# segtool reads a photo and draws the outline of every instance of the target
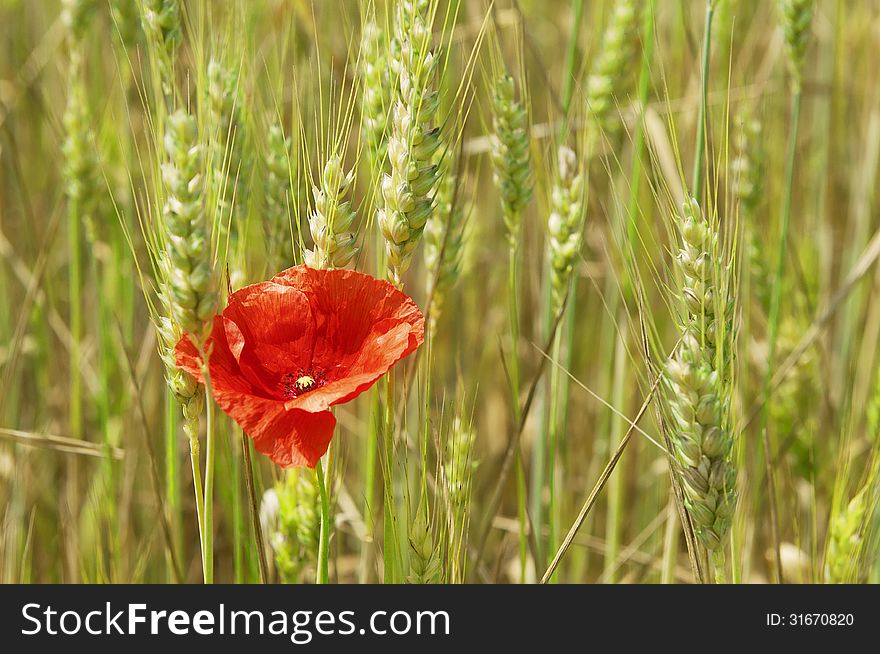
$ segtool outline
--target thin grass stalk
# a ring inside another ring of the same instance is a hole
[[[651,90],[651,66],[654,49],[654,30],[655,0],[649,0],[644,7],[642,26],[642,53],[638,87],[638,103],[639,112],[633,140],[633,160],[629,179],[630,189],[627,217],[628,256],[632,258],[630,264],[638,273],[638,261],[635,254],[640,250],[638,230],[639,216],[639,201],[643,171],[642,160],[645,150],[645,133],[644,112],[647,106]],[[670,504],[669,516],[663,541],[663,550],[661,572],[661,583],[672,583],[675,577],[675,568],[677,561],[679,530],[674,517],[676,513]],[[627,274],[624,280],[624,291],[631,298],[633,280],[627,269]],[[674,503],[674,497],[669,501]]]
[[[519,401],[520,389],[520,374],[518,357],[519,329],[518,304],[518,248],[515,242],[511,241],[508,253],[508,314],[511,344],[511,354],[508,365],[509,380],[514,424],[519,424],[521,417]],[[520,567],[520,582],[525,583],[528,552],[525,481],[522,458],[518,449],[515,462],[516,476],[516,495],[518,523],[519,527],[518,536]]]
[[[228,492],[231,502],[231,518],[233,538],[233,583],[240,584],[245,582],[245,552],[243,536],[245,534],[244,519],[241,500],[242,474],[242,467],[243,463],[240,459],[240,450],[235,447],[234,427],[226,419],[224,436],[232,437],[224,440],[228,445],[230,483]]]
[[[201,476],[200,445],[197,434],[189,437],[190,460],[191,464],[194,493],[200,545],[200,553],[202,565],[203,580],[207,583],[208,576],[205,553],[206,549],[205,536],[204,509],[204,491]]]
[[[319,458],[315,468],[319,490],[321,512],[319,545],[317,563],[316,584],[325,584],[329,583],[329,554],[330,516],[329,498],[322,461]]]
[[[671,494],[667,504],[668,517],[664,533],[663,548],[661,563],[661,584],[674,584],[677,561],[679,534],[680,527],[677,521],[677,513],[675,507],[675,498]]]
[[[250,449],[251,445],[250,439],[242,430],[239,437],[241,447],[242,461],[243,466],[253,531],[257,554],[257,558],[260,582],[264,584],[268,582],[268,573],[264,539],[259,514],[259,504],[257,499],[253,467]]]
[[[109,299],[116,296],[112,284],[118,277],[112,269],[113,259],[104,278],[104,288],[99,291],[97,299],[97,314],[99,318],[96,330],[99,350],[98,373],[102,391],[98,400],[99,423],[103,443],[108,452],[112,452],[116,445],[110,425],[111,409],[110,403],[112,386],[110,364],[112,347],[109,338],[108,327],[111,321]],[[116,489],[116,466],[110,455],[102,461],[103,489],[103,507],[104,517],[107,521],[106,534],[111,549],[110,556],[111,565],[119,565],[119,531]],[[92,258],[92,277],[99,283],[101,279],[97,258]]]
[[[171,547],[177,552],[179,551],[181,533],[180,512],[180,491],[178,445],[178,404],[171,390],[166,390],[165,395],[164,419],[165,451],[165,498],[172,537]],[[170,582],[176,573],[173,567],[174,554],[170,551],[167,556],[168,562],[168,576]]]
[[[564,70],[563,86],[561,100],[563,114],[559,132],[560,140],[567,130],[572,96],[576,79],[574,73],[575,69],[579,38],[583,15],[584,0],[572,0],[572,8],[573,12],[571,29],[569,33]]]
[[[571,360],[571,343],[573,339],[577,286],[577,278],[573,275],[568,284],[568,304],[563,315],[562,333],[554,340],[553,357],[560,364],[551,369],[549,382],[550,388],[550,400],[548,433],[550,441],[550,447],[547,465],[549,495],[548,512],[548,555],[555,550],[559,541],[559,529],[561,508],[558,503],[557,486],[559,482],[557,472],[559,465],[558,459],[560,451],[564,451],[561,445],[567,428],[568,403],[570,386],[567,375],[560,374],[562,369],[569,370]],[[558,576],[553,575],[550,581],[554,584]]]
[[[607,583],[617,583],[618,562],[620,554],[620,546],[622,539],[625,481],[624,474],[611,476],[608,483],[608,491],[606,525],[606,550],[603,573]],[[626,355],[627,313],[622,307],[618,312],[617,334],[614,347],[611,404],[624,410],[626,374]],[[609,440],[612,447],[617,447],[623,436],[623,419],[613,416]]]
[[[214,505],[214,486],[216,450],[216,441],[213,399],[209,367],[206,362],[203,367],[206,395],[205,407],[206,411],[206,452],[203,513],[204,561],[205,583],[211,585],[214,581],[213,511]],[[202,361],[209,361],[203,348],[202,353]]]
[[[708,98],[708,89],[709,67],[711,56],[711,32],[716,0],[707,0],[707,4],[704,27],[701,72],[701,91],[699,109],[692,181],[693,195],[702,205],[704,151],[705,147]]]
[[[397,538],[394,521],[395,509],[395,500],[393,490],[394,451],[394,411],[395,403],[394,380],[394,373],[393,369],[386,374],[385,387],[384,424],[383,429],[384,445],[383,450],[385,458],[383,465],[384,493],[383,542],[383,556],[384,562],[383,573],[384,583],[392,584],[397,582],[397,556],[396,552]]]
[[[371,391],[370,426],[365,444],[364,467],[364,492],[363,490],[365,535],[361,545],[359,569],[359,583],[366,583],[370,573],[370,557],[375,552],[376,482],[377,452],[381,438],[383,442],[383,451],[388,442],[384,439],[387,417],[383,410],[382,394],[385,390],[384,383],[378,385]],[[374,250],[376,254],[376,275],[381,278],[386,273],[385,240],[380,229],[376,229],[373,234]],[[383,502],[387,511],[387,495],[383,478]],[[383,535],[387,538],[387,529]]]
[[[358,582],[362,584],[370,581],[370,558],[374,550],[374,542],[375,504],[376,500],[375,483],[377,456],[377,450],[379,446],[379,435],[381,431],[381,402],[379,388],[374,388],[371,392],[369,427],[367,437],[364,444],[363,491],[364,500],[363,507],[363,513],[365,533],[361,544],[358,571]]]

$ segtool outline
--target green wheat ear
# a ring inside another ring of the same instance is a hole
[[[584,177],[576,152],[563,145],[558,152],[557,173],[551,196],[551,213],[548,221],[549,247],[551,267],[551,285],[554,313],[559,311],[567,294],[574,264],[580,253],[584,223]]]
[[[392,99],[389,73],[387,68],[388,58],[383,32],[372,17],[363,27],[361,44],[360,73],[362,84],[361,113],[361,134],[370,156],[370,166],[376,168],[381,167],[384,163],[387,151],[386,136]]]
[[[311,267],[324,269],[343,268],[349,265],[357,253],[356,237],[351,231],[356,215],[347,196],[354,179],[353,172],[346,173],[343,169],[342,161],[340,155],[332,155],[326,163],[322,173],[320,186],[313,186],[314,208],[309,217],[309,229],[315,246],[304,253],[305,263]]]
[[[424,0],[399,0],[396,13],[397,31],[392,46],[391,70],[396,82],[396,98],[392,113],[388,149],[389,173],[385,174],[381,187],[383,204],[376,217],[385,240],[390,279],[399,287],[402,283],[402,276],[410,267],[414,251],[420,240],[427,221],[435,207],[433,195],[439,180],[439,168],[435,160],[442,142],[439,128],[434,125],[439,103],[434,87],[438,62],[437,54],[432,50],[432,35],[428,20],[429,6]]]
[[[260,515],[265,538],[274,557],[275,566],[281,581],[285,583],[298,583],[305,568],[315,564],[318,547],[320,525],[318,485],[312,470],[301,469],[287,471],[276,485],[265,493],[261,505]]]
[[[177,48],[182,39],[182,33],[179,0],[142,0],[142,26],[148,42],[156,56],[163,92],[166,96],[170,96],[174,83],[173,64]]]
[[[245,121],[243,114],[243,96],[241,92],[238,72],[214,60],[210,60],[207,69],[206,102],[209,140],[212,148],[210,154],[212,191],[216,200],[221,226],[225,229],[229,224],[229,234],[233,244],[239,236],[240,224],[246,212],[249,186],[248,181],[249,162],[247,158]]]
[[[70,85],[67,102],[62,120],[64,128],[65,136],[62,146],[63,162],[63,177],[66,196],[71,205],[76,207],[79,219],[83,224],[88,242],[94,243],[97,238],[95,219],[99,209],[99,198],[103,196],[102,188],[101,169],[92,126],[93,118],[88,101],[86,85],[83,76],[83,61],[79,49],[72,51],[69,69]]]
[[[165,248],[157,253],[160,274],[159,293],[164,313],[156,322],[161,344],[161,355],[165,365],[166,381],[182,408],[185,420],[184,428],[194,449],[198,451],[199,418],[204,402],[204,390],[190,375],[178,369],[175,362],[174,347],[185,331],[198,347],[203,346],[211,328],[213,318],[218,308],[219,298],[211,257],[211,236],[204,210],[202,152],[195,118],[180,110],[167,118],[164,141],[166,160],[162,165],[162,176],[166,197],[162,212],[162,233]]]
[[[609,23],[605,29],[600,49],[593,63],[587,84],[586,102],[587,106],[587,114],[590,118],[588,138],[588,152],[594,148],[598,139],[604,134],[612,136],[619,130],[620,122],[615,119],[616,99],[623,97],[627,83],[627,78],[634,65],[637,40],[632,37],[637,32],[643,3],[639,0],[619,0],[615,5]]]
[[[211,258],[211,235],[204,207],[204,182],[202,152],[195,119],[181,109],[168,117],[164,142],[167,159],[162,166],[162,178],[167,192],[162,214],[166,247],[163,257],[166,296],[172,319],[199,344],[203,343],[211,328],[211,322],[220,303]]]
[[[473,452],[476,439],[476,433],[470,424],[465,423],[457,414],[452,421],[445,447],[445,453],[443,469],[450,503],[455,510],[464,509],[470,498],[472,478],[477,465],[473,458]]]
[[[778,4],[785,41],[788,62],[795,87],[800,87],[802,78],[811,25],[815,6],[815,0],[778,0]]]
[[[263,161],[265,167],[263,186],[264,201],[263,206],[263,224],[271,270],[281,270],[292,264],[291,225],[291,214],[297,215],[297,211],[291,211],[295,196],[291,191],[291,178],[298,179],[295,169],[291,175],[291,166],[294,160],[291,155],[291,139],[284,136],[280,126],[274,123],[269,129]]]
[[[439,583],[443,570],[443,564],[438,550],[435,545],[431,528],[426,515],[426,510],[422,508],[417,513],[409,527],[410,557],[409,555],[410,571],[407,577],[407,583],[414,584],[432,584]]]
[[[524,106],[516,97],[516,89],[513,77],[506,75],[497,79],[493,93],[493,131],[491,155],[495,183],[500,195],[508,237],[513,244],[519,240],[520,218],[532,195],[530,167],[530,140],[528,128],[528,116]]]
[[[692,519],[696,535],[708,550],[720,549],[730,527],[736,500],[735,490],[736,474],[731,458],[733,444],[728,413],[730,409],[728,367],[719,361],[718,348],[723,346],[722,355],[729,350],[730,324],[726,302],[721,296],[725,291],[718,277],[722,267],[718,262],[718,235],[694,199],[689,199],[676,219],[681,245],[676,261],[682,283],[679,290],[685,316],[682,338],[677,349],[667,365],[666,374],[673,454],[683,481],[685,504]]]
[[[445,303],[446,297],[459,278],[463,245],[465,214],[460,197],[455,198],[457,181],[455,176],[447,173],[443,177],[437,192],[436,201],[436,208],[426,226],[424,234],[425,242],[424,256],[426,271],[426,296],[431,298],[429,331],[434,333]]]
[[[863,538],[863,527],[870,499],[871,488],[865,484],[832,521],[829,527],[829,537],[825,558],[825,583],[833,584],[848,583],[857,583],[861,581],[859,566],[860,550]]]
[[[62,9],[61,18],[70,35],[72,40],[77,43],[81,42],[86,31],[100,4],[98,0],[62,0]]]

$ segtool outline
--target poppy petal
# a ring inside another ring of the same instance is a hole
[[[330,411],[313,413],[297,409],[285,409],[283,402],[252,396],[246,396],[218,389],[213,393],[218,406],[238,423],[253,440],[256,450],[267,455],[278,465],[285,468],[299,466],[314,467],[319,459],[328,449],[337,421]]]
[[[250,285],[231,295],[228,306],[223,313],[227,335],[231,350],[244,374],[256,385],[262,386],[268,394],[278,394],[278,380],[287,372],[308,368],[311,363],[315,342],[315,325],[309,300],[300,290],[270,282]]]
[[[327,451],[336,423],[335,417],[329,410],[313,413],[299,409],[287,409],[283,402],[271,397],[262,397],[255,394],[255,389],[242,373],[226,340],[225,331],[217,326],[223,324],[219,317],[215,322],[213,336],[209,341],[211,382],[213,396],[219,407],[239,424],[254,441],[256,450],[267,455],[280,467],[306,466],[314,467],[318,459]],[[176,362],[179,367],[194,376],[199,382],[204,383],[200,355],[188,337],[183,337],[176,346]]]
[[[389,283],[352,270],[319,270],[298,266],[277,274],[272,282],[299,287],[310,300],[318,334],[312,364],[314,368],[325,373],[327,381],[325,385],[288,402],[286,406],[301,408],[312,411],[323,410],[333,405],[349,401],[366,390],[398,361],[416,349],[424,341],[424,318],[417,306],[409,297]]]
[[[366,344],[358,354],[358,359],[352,363],[344,376],[310,392],[287,402],[289,408],[295,407],[310,411],[324,410],[334,405],[348,402],[367,390],[400,360],[416,349],[421,341],[410,324],[393,321],[384,321],[378,324],[366,340]]]
[[[214,321],[214,327],[211,336],[208,340],[206,347],[210,353],[210,371],[212,387],[243,394],[256,394],[260,391],[242,374],[239,366],[232,353],[223,328],[223,316],[217,316]],[[201,355],[188,336],[184,335],[177,344],[175,348],[175,361],[177,366],[191,375],[199,382],[204,384]]]

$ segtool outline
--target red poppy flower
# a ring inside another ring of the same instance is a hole
[[[328,408],[349,401],[368,389],[398,361],[415,350],[424,340],[424,317],[412,299],[387,282],[351,270],[320,270],[298,265],[280,273],[269,281],[248,286],[230,295],[226,309],[216,317],[208,344],[212,393],[218,405],[254,439],[255,447],[282,467],[303,466],[314,467],[329,445],[337,421]],[[202,382],[201,357],[186,335],[176,344],[176,364]]]

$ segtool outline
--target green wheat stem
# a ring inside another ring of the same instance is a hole
[[[206,456],[205,467],[204,500],[202,517],[203,523],[203,536],[204,546],[203,557],[205,584],[212,584],[214,580],[213,512],[214,487],[216,447],[213,400],[210,373],[208,363],[204,363],[203,372],[205,383],[206,403]],[[208,358],[203,349],[202,360],[207,362]]]
[[[202,563],[203,580],[207,581],[208,575],[205,563],[205,543],[204,520],[204,500],[203,487],[201,475],[200,450],[200,444],[197,435],[192,435],[189,439],[191,465],[197,517],[200,545],[200,555]]]
[[[329,584],[329,541],[331,525],[330,520],[329,497],[322,461],[319,458],[315,468],[319,489],[321,513],[320,534],[318,552],[316,580],[317,584]]]
[[[69,272],[69,326],[71,337],[69,361],[70,370],[69,391],[69,414],[70,434],[72,438],[82,438],[82,389],[80,368],[82,329],[82,275],[80,249],[80,212],[77,200],[71,200],[68,218]]]
[[[165,392],[165,419],[164,423],[165,435],[165,479],[166,483],[165,496],[172,536],[173,547],[178,551],[180,539],[180,487],[177,450],[179,405],[171,390]],[[173,557],[168,553],[168,569],[169,581],[173,581],[175,577],[173,566]]]
[[[642,20],[642,41],[643,45],[638,87],[638,106],[639,114],[633,139],[633,157],[630,175],[630,189],[627,210],[627,237],[628,249],[626,253],[627,264],[623,271],[623,305],[617,311],[618,330],[615,346],[616,353],[612,386],[615,406],[622,407],[626,372],[625,357],[627,332],[625,326],[627,318],[625,303],[632,295],[633,278],[630,270],[637,270],[638,263],[635,257],[639,246],[638,232],[639,204],[645,137],[643,114],[648,102],[651,83],[651,66],[654,44],[654,0],[645,5]],[[606,580],[613,582],[617,564],[624,499],[625,483],[622,475],[613,475],[609,481],[606,529],[607,553],[605,564]],[[677,524],[672,520],[672,527],[668,529],[664,539],[664,556],[661,576],[664,583],[670,583],[674,569],[678,535]],[[623,424],[618,418],[612,418],[612,442],[616,445],[621,440]],[[611,303],[618,304],[618,295],[613,294]]]
[[[118,513],[116,493],[117,472],[115,463],[109,454],[116,445],[110,423],[111,413],[111,345],[107,327],[111,322],[109,303],[116,295],[113,285],[118,276],[113,269],[115,258],[110,263],[111,268],[104,277],[103,292],[98,292],[97,303],[98,323],[96,327],[99,348],[98,371],[102,392],[98,400],[99,421],[103,442],[109,455],[103,458],[105,505],[109,541],[111,549],[111,562],[119,561],[119,536]],[[102,279],[97,259],[93,258],[91,266],[93,279],[98,282]]]
[[[376,498],[375,481],[378,458],[377,454],[380,438],[387,421],[387,416],[383,413],[382,392],[379,385],[373,388],[370,416],[370,427],[366,443],[364,479],[364,507],[365,537],[361,546],[359,573],[359,581],[366,582],[369,575],[369,556],[375,549],[375,514]],[[374,250],[376,259],[376,276],[380,277],[386,273],[387,265],[385,254],[385,240],[380,229],[376,228],[373,233]],[[385,475],[383,477],[383,501],[387,510],[387,495],[384,484]],[[382,191],[377,187],[374,192],[380,197]],[[387,447],[387,440],[382,444]],[[388,548],[385,544],[383,551]],[[387,529],[384,534],[387,538]]]
[[[675,571],[679,546],[679,532],[680,528],[678,515],[675,503],[676,501],[672,491],[670,489],[670,497],[667,503],[667,517],[663,543],[663,552],[661,562],[661,584],[670,584],[674,583],[675,577]]]
[[[370,575],[370,555],[373,550],[374,539],[375,503],[375,478],[379,440],[381,413],[381,402],[379,390],[374,388],[371,394],[371,400],[370,423],[364,451],[364,508],[363,512],[365,532],[365,536],[361,543],[358,578],[359,583],[368,583]]]
[[[546,471],[547,479],[547,486],[549,491],[547,519],[548,528],[547,551],[548,563],[557,549],[558,535],[557,495],[556,486],[556,463],[559,445],[557,418],[559,414],[560,376],[557,371],[559,366],[554,366],[551,372],[549,383],[549,420],[548,429],[549,445],[546,464],[542,466]],[[558,337],[554,341],[552,353],[553,361],[559,361],[561,356],[562,339]],[[558,578],[556,571],[551,578],[551,584]]]
[[[508,300],[509,324],[511,337],[511,355],[509,361],[509,369],[514,425],[519,425],[521,417],[519,402],[520,388],[520,375],[518,355],[519,332],[518,297],[518,249],[516,241],[511,239],[508,251],[509,258],[508,273]],[[524,584],[527,567],[528,545],[526,507],[526,486],[522,459],[518,450],[515,463],[516,469],[516,484],[517,506],[519,533],[520,580]]]
[[[704,150],[705,146],[708,96],[708,87],[709,67],[711,51],[711,34],[712,22],[715,9],[715,0],[708,0],[704,26],[701,72],[701,93],[699,107],[696,142],[694,154],[694,164],[692,180],[693,195],[698,202],[702,202]]]
[[[723,545],[712,552],[712,558],[714,570],[714,580],[716,584],[726,584],[725,557]]]
[[[385,457],[383,474],[384,480],[383,548],[384,564],[383,577],[386,584],[396,583],[396,535],[394,527],[394,522],[395,501],[393,493],[394,443],[394,376],[392,368],[386,376],[386,392],[384,412],[384,453]]]
[[[625,485],[624,475],[617,474],[611,476],[608,482],[608,499],[606,527],[606,542],[604,568],[603,573],[608,584],[617,582],[618,561],[622,537]],[[626,354],[627,315],[622,306],[618,311],[617,333],[614,343],[612,394],[612,405],[625,410]],[[623,437],[624,422],[615,415],[612,419],[609,441],[611,451],[615,451]]]
[[[575,70],[578,41],[583,16],[584,0],[572,0],[573,12],[572,23],[567,46],[564,71],[563,86],[561,101],[563,114],[559,134],[563,135],[567,130],[569,113],[575,82]]]
[[[229,442],[229,454],[231,465],[231,493],[232,531],[235,536],[233,540],[233,567],[234,583],[244,583],[244,562],[245,558],[244,539],[238,535],[244,536],[246,532],[244,528],[244,518],[240,491],[242,484],[242,462],[237,448],[234,447],[234,436]],[[227,435],[231,435],[233,431],[227,421]]]
[[[782,286],[787,251],[797,147],[802,99],[802,93],[798,84],[792,97],[791,108],[791,122],[786,163],[785,183],[778,246],[775,262],[775,273],[772,286],[768,318],[768,346],[766,368],[763,386],[763,402],[759,427],[759,432],[762,442],[769,504],[771,533],[775,554],[777,580],[782,582],[781,551],[774,472],[772,465],[772,449],[767,428],[770,408],[771,383],[775,365],[776,345],[778,340]]]
[[[650,0],[647,4],[644,12],[642,29],[643,49],[638,91],[639,107],[639,118],[636,123],[633,141],[633,159],[630,177],[630,191],[628,209],[628,238],[630,249],[630,253],[633,257],[639,244],[638,239],[639,198],[642,173],[642,156],[644,152],[645,140],[644,111],[647,105],[651,86],[651,62],[653,57],[654,43],[654,16],[655,0]]]

